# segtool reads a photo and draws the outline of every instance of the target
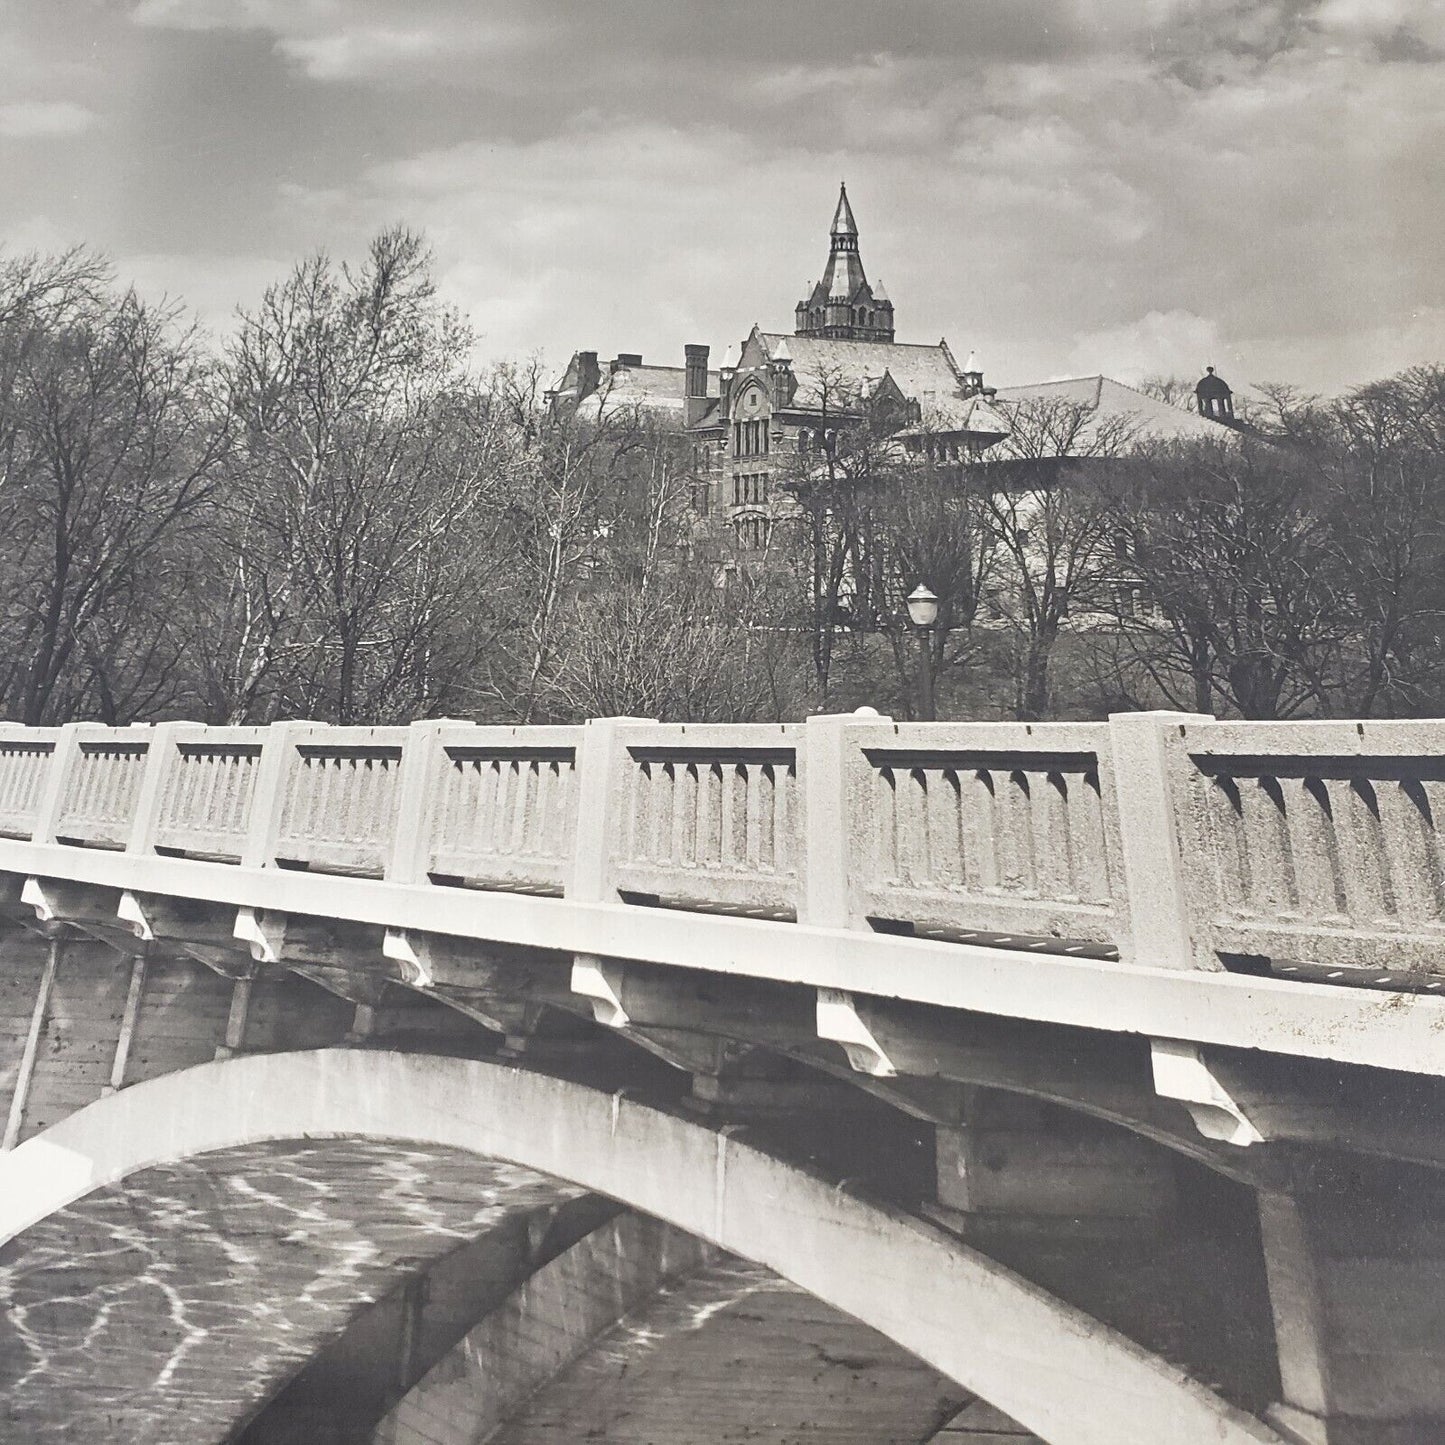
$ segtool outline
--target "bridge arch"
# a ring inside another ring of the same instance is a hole
[[[88,1193],[141,1170],[224,1149],[275,1140],[363,1137],[456,1148],[560,1178],[648,1213],[773,1271],[883,1334],[1055,1445],[1151,1445],[1161,1439],[1278,1445],[1278,1435],[1167,1363],[952,1238],[886,1205],[870,1202],[727,1133],[645,1104],[536,1072],[485,1061],[372,1051],[322,1050],[236,1057],[138,1084],[87,1107],[0,1159],[0,1243]]]

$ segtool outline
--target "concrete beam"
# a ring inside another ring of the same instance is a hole
[[[80,883],[227,903],[242,908],[318,914],[368,926],[426,931],[566,953],[586,953],[819,987],[1036,1021],[1369,1065],[1445,1077],[1445,999],[1189,969],[1159,968],[817,926],[492,892],[118,853],[0,839],[0,870],[32,876],[59,875]]]

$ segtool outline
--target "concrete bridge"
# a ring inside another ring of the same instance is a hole
[[[684,726],[625,719],[517,730],[429,720],[406,728],[204,727],[0,729],[0,1241],[0,1439],[18,1442],[613,1442],[826,1441],[1424,1445],[1445,1439],[1445,723],[1222,724],[1204,716],[1137,713],[1099,724],[899,724],[872,716],[825,716],[798,725]]]

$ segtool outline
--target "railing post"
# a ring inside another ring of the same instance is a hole
[[[99,725],[88,723],[68,723],[61,728],[51,755],[44,786],[39,802],[31,841],[37,843],[54,843],[64,804],[67,786],[74,767],[80,755],[80,745],[83,738],[104,731]]]
[[[565,888],[566,899],[587,902],[611,902],[617,900],[612,878],[615,835],[624,817],[627,773],[623,733],[632,725],[651,723],[652,719],[620,717],[587,720],[576,753],[577,783],[577,814],[573,858]]]
[[[1109,722],[1129,926],[1124,961],[1145,966],[1175,968],[1218,968],[1211,952],[1194,935],[1190,907],[1190,880],[1180,836],[1177,809],[1184,800],[1190,769],[1186,738],[1188,727],[1214,721],[1209,715],[1155,711],[1110,715]]]
[[[275,851],[285,808],[296,736],[321,729],[326,725],[303,721],[273,722],[263,743],[252,793],[246,835],[241,848],[240,867],[262,869],[275,867]],[[279,961],[281,941],[284,934],[284,916],[279,926],[264,926],[255,908],[245,907],[238,910],[233,937],[247,944],[256,963]],[[229,1042],[233,1036],[243,1036],[250,997],[250,978],[242,975],[233,986],[232,1008],[227,1027],[227,1042],[220,1047],[234,1051],[237,1046]]]
[[[262,746],[251,798],[246,836],[241,851],[240,866],[253,868],[272,867],[286,802],[296,736],[322,728],[326,725],[307,721],[285,721],[271,724]]]
[[[441,737],[442,730],[469,725],[462,721],[449,719],[427,719],[413,722],[409,728],[401,757],[396,817],[384,875],[388,882],[415,883],[428,881],[428,854],[443,788],[444,769],[440,765],[444,759]]]
[[[848,734],[860,725],[874,725],[891,721],[874,714],[818,714],[806,718],[799,758],[803,811],[804,865],[798,922],[824,927],[847,928],[854,923],[853,878],[858,851],[855,833],[863,811],[858,793],[862,784],[857,746]]]
[[[199,724],[181,721],[156,724],[150,728],[145,767],[137,798],[135,814],[126,849],[127,853],[148,853],[153,851],[167,784],[173,767],[179,759],[178,738],[182,732],[195,728]]]

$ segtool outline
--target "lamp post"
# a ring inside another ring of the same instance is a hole
[[[939,610],[939,598],[924,584],[920,583],[906,599],[908,614],[918,639],[918,683],[920,720],[935,721],[936,713],[930,651],[931,632],[936,624]]]

